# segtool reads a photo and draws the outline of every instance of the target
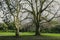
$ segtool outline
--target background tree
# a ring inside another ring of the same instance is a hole
[[[4,9],[2,10],[5,14],[4,16],[6,16],[8,14],[10,15],[10,17],[13,16],[14,19],[15,28],[16,28],[16,36],[19,36],[19,29],[21,27],[20,18],[19,18],[20,17],[20,9],[21,9],[21,5],[20,5],[21,0],[3,0],[5,4],[5,6],[7,6],[6,8],[7,8],[7,11],[4,11]],[[6,14],[5,12],[7,12]],[[12,21],[11,19],[10,21]],[[2,2],[1,3],[2,4]],[[6,20],[8,20],[6,19]],[[5,9],[6,10],[6,9]]]

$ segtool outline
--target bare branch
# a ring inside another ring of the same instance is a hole
[[[30,6],[31,7],[33,12],[36,12],[34,11],[33,2],[32,1],[34,0],[31,0],[31,2],[28,0],[27,1],[29,2]],[[35,15],[35,14],[34,13],[34,15]]]
[[[31,17],[27,17],[30,15],[28,14],[24,19],[19,22],[21,22],[27,19],[33,19]]]
[[[49,23],[52,19],[54,19],[60,9],[60,8],[59,8],[51,19],[48,20]]]
[[[58,9],[55,13],[53,17],[51,19],[47,20],[46,18],[42,17],[46,22],[49,22],[55,18],[58,18],[56,17],[55,17],[60,9]],[[58,17],[60,17],[59,15]]]
[[[45,11],[50,13],[50,14],[54,15],[54,13],[53,13],[49,10],[45,10]]]
[[[42,8],[42,12],[47,9],[50,4],[53,4],[51,3],[55,0],[52,0],[43,10]]]
[[[24,8],[22,9],[27,11],[24,12],[28,12],[31,13],[33,12],[27,9],[28,8]]]
[[[14,16],[12,13],[9,2],[8,0],[5,0],[9,10],[12,16],[13,15]]]
[[[41,3],[43,4],[47,1],[45,0]]]

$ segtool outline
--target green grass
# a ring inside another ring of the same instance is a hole
[[[56,33],[41,33],[41,35],[46,36],[58,37],[60,37],[60,34]],[[15,36],[15,33],[13,32],[0,32],[0,36]],[[32,35],[36,34],[32,32],[20,32],[20,34],[19,32],[20,36]]]
[[[21,32],[20,35],[23,36],[30,35],[34,35],[36,33],[32,32]]]
[[[15,36],[15,33],[13,32],[0,32],[0,36]],[[34,35],[34,33],[32,32],[20,32],[20,34],[19,32],[20,36],[32,35]]]
[[[42,36],[33,36],[34,34],[34,32],[20,32],[20,36],[22,36],[17,38],[13,36],[15,36],[15,33],[13,32],[0,32],[0,40],[60,40],[60,34],[54,33],[41,33]]]
[[[0,32],[0,36],[15,36],[15,33],[11,32]]]
[[[41,33],[41,35],[46,36],[56,37],[60,37],[60,34],[58,33]]]

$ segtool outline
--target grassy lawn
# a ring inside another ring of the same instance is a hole
[[[56,37],[60,37],[60,34],[58,33],[41,33],[41,35],[47,36]]]
[[[15,33],[13,32],[0,32],[0,36],[15,36]],[[34,33],[28,32],[20,32],[20,34],[19,32],[20,36],[32,35],[34,35]]]
[[[60,34],[56,33],[41,33],[41,35],[46,36],[58,37],[60,37]],[[0,36],[15,36],[15,33],[13,32],[0,32]],[[32,35],[34,35],[34,33],[32,32],[20,32],[20,36]]]
[[[0,36],[15,36],[15,33],[11,32],[0,32]]]
[[[13,32],[0,32],[0,40],[60,40],[60,34],[54,33],[41,33],[42,36],[32,36],[35,34],[32,32],[20,32],[20,36],[22,37],[17,38],[13,37],[15,36],[15,33]]]

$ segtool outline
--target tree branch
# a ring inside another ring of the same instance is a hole
[[[23,12],[27,12],[31,13],[33,12],[27,9],[28,8],[23,8],[23,10],[27,10]]]
[[[43,9],[42,9],[41,13],[42,12],[48,8],[48,6],[55,0],[53,0]]]

